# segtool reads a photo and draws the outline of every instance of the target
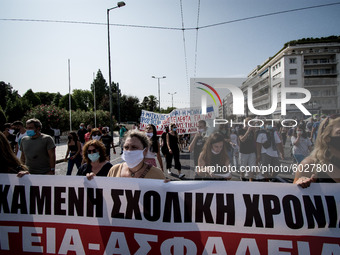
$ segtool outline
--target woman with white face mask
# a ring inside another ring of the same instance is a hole
[[[306,131],[305,130],[303,126],[299,126],[294,130],[294,134],[291,138],[291,142],[293,146],[293,155],[297,163],[300,164],[303,159],[308,156],[310,152],[312,149],[312,145],[311,141],[307,137]]]
[[[146,162],[156,167],[157,167],[156,158],[157,157],[160,167],[164,172],[163,165],[163,164],[160,153],[160,147],[157,135],[157,131],[155,126],[151,124],[150,124],[146,126],[145,132],[146,134],[149,139],[151,144],[147,151],[147,153],[145,157],[145,162]]]
[[[165,179],[164,172],[160,169],[151,165],[151,164],[145,162],[145,158],[148,149],[150,145],[150,141],[146,134],[146,133],[136,130],[131,130],[126,133],[123,147],[123,151],[122,158],[125,162],[114,166],[111,168],[107,176],[110,177],[120,177],[137,178],[160,179]]]
[[[228,156],[227,145],[223,135],[219,132],[215,132],[210,135],[203,148],[198,160],[198,165],[195,170],[199,177],[212,178],[222,178],[226,180],[231,179],[231,175],[228,167],[230,162]]]
[[[84,145],[83,150],[83,162],[87,162],[81,166],[78,171],[77,175],[88,176],[86,177],[91,178],[94,176],[107,176],[108,173],[112,165],[108,160],[107,162],[106,153],[106,149],[104,145],[101,141],[95,140],[90,140]]]
[[[95,128],[93,129],[92,130],[90,136],[90,140],[96,140],[101,141],[102,133],[100,129],[96,128]]]

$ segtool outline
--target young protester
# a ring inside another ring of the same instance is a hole
[[[146,127],[145,131],[151,143],[150,147],[147,151],[147,153],[145,157],[145,162],[149,163],[154,166],[157,167],[156,158],[156,156],[159,163],[161,169],[164,171],[163,166],[163,164],[160,153],[160,146],[158,140],[156,127],[154,125],[150,124]]]
[[[169,152],[169,153],[166,159],[167,163],[168,174],[169,173],[171,173],[172,161],[173,157],[175,162],[175,167],[178,171],[178,176],[181,180],[185,175],[181,173],[181,164],[179,159],[180,153],[179,146],[178,135],[176,131],[177,129],[176,124],[172,124],[169,132],[166,139]]]
[[[210,135],[203,148],[198,160],[198,167],[196,167],[196,172],[200,177],[217,178],[231,179],[231,175],[228,168],[230,163],[228,155],[227,147],[227,143],[224,136],[219,132],[215,132]]]
[[[82,158],[81,155],[81,144],[76,133],[76,132],[71,131],[68,135],[67,151],[65,157],[65,162],[68,161],[68,167],[66,175],[71,175],[73,170],[74,165],[76,164],[77,170],[78,170],[81,165]]]

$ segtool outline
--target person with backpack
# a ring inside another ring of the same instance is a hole
[[[257,155],[257,163],[267,167],[272,166],[270,167],[280,166],[279,155],[280,154],[281,159],[284,159],[284,152],[282,143],[277,131],[275,127],[272,126],[272,123],[268,123],[266,126],[266,129],[259,131],[256,141]],[[275,177],[277,173],[271,172],[265,171],[267,172],[263,172],[266,179],[268,181],[274,177]]]

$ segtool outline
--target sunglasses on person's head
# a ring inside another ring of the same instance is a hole
[[[340,114],[332,114],[332,115],[327,117],[325,122],[321,130],[321,132],[322,134],[324,130],[328,125],[329,123],[329,119],[335,119],[340,117]]]
[[[96,149],[90,150],[89,148],[87,151],[87,154],[96,153],[98,151]]]

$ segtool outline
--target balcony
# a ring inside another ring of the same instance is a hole
[[[339,84],[339,83],[336,78],[305,78],[304,81],[304,87],[308,87],[319,86],[321,87],[326,86],[338,86]]]
[[[335,59],[305,59],[304,61],[304,65],[306,66],[321,65],[337,64],[338,61]]]
[[[305,77],[309,77],[326,76],[333,76],[338,75],[338,72],[335,70],[333,70],[327,69],[323,71],[318,69],[313,69],[315,70],[306,70],[304,71],[304,75]]]

